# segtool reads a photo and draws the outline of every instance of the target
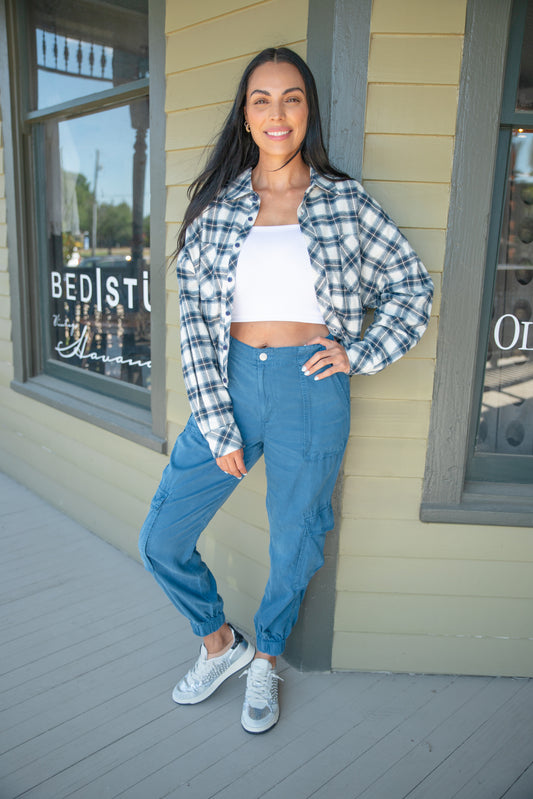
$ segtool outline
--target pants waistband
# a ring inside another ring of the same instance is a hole
[[[315,352],[324,347],[320,344],[285,347],[274,347],[256,348],[246,344],[230,336],[230,357],[245,361],[252,365],[265,365],[266,363],[283,364],[296,364],[303,365],[308,358]],[[332,340],[335,339],[331,334],[326,337]]]

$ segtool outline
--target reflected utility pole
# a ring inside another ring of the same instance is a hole
[[[96,152],[93,196],[92,219],[91,253],[94,257],[95,253],[97,232],[97,185],[98,173],[102,168],[99,162],[99,151],[97,148]]]

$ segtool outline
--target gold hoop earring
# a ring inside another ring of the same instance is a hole
[[[250,126],[247,120],[244,121],[244,126],[247,133],[250,133],[251,131]]]

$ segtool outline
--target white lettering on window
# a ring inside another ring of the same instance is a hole
[[[55,271],[51,271],[51,290],[53,298],[61,298],[62,294],[61,279],[61,274]]]
[[[533,351],[533,346],[529,347],[527,346],[530,327],[533,326],[533,322],[529,321],[521,321],[513,314],[508,313],[501,316],[497,321],[494,330],[494,340],[498,348],[505,351],[515,348],[520,338],[521,327],[523,327],[522,336],[522,344],[518,349],[522,351]],[[513,326],[513,334],[512,339],[509,344],[505,345],[502,340],[502,327],[506,319],[512,320]]]

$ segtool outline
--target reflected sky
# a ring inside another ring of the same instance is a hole
[[[92,189],[94,181],[96,158],[96,151],[99,150],[99,161],[100,167],[97,183],[97,202],[117,204],[124,201],[131,205],[133,156],[136,133],[131,124],[129,105],[60,123],[61,137],[60,141],[62,169],[69,172],[85,174]],[[144,201],[145,215],[149,214],[150,190],[147,170]],[[149,160],[149,135],[146,136],[147,158]]]
[[[61,166],[66,171],[84,174],[92,188],[94,184],[96,149],[100,151],[97,187],[97,202],[117,204],[124,201],[131,205],[132,189],[132,155],[136,132],[131,125],[129,106],[125,106],[102,113],[70,120],[61,124]],[[43,108],[112,88],[112,80],[105,81],[38,70],[38,85],[39,107]],[[149,213],[150,192],[148,179],[145,185],[145,215]],[[149,134],[147,140],[147,158],[149,158]]]

